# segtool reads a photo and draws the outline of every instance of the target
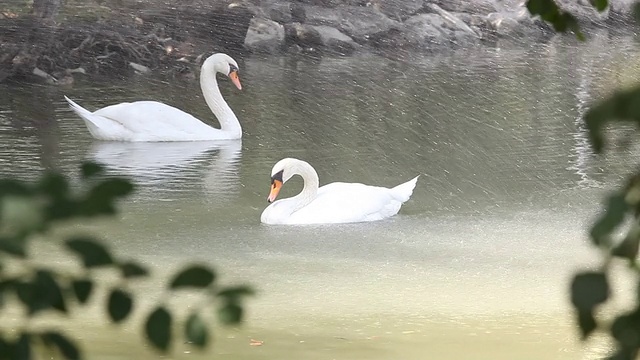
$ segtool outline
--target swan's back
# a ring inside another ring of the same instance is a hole
[[[65,97],[73,111],[83,119],[92,136],[98,140],[117,141],[149,142],[158,141],[194,141],[234,139],[238,137],[224,131],[209,126],[188,113],[160,102],[152,101],[140,101],[129,103],[122,103],[105,107],[93,112],[87,110],[66,97]]]
[[[317,197],[306,206],[290,215],[284,223],[291,224],[344,223],[374,221],[387,218],[398,213],[403,203],[407,201],[412,193],[417,181],[417,177],[405,183],[392,188],[365,185],[360,183],[345,183],[339,182],[328,184],[319,188]]]
[[[112,105],[98,110],[92,114],[121,125],[133,134],[130,141],[170,141],[217,140],[216,135],[223,135],[219,129],[212,128],[186,112],[160,102],[152,101],[139,101],[131,103],[124,103]]]

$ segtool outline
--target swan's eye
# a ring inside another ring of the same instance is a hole
[[[237,67],[235,65],[231,64],[229,64],[229,74],[233,73],[234,72],[238,73],[237,72],[239,71]]]
[[[271,177],[271,182],[275,187],[275,182],[278,181],[281,183],[283,182],[283,170],[282,170],[278,172]]]

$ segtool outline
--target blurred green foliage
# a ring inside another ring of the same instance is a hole
[[[96,293],[96,288],[107,287],[106,312],[110,321],[116,325],[129,318],[135,309],[136,295],[128,285],[128,280],[150,278],[150,271],[138,262],[118,258],[96,238],[91,236],[72,236],[57,243],[50,235],[58,222],[112,215],[117,212],[116,202],[134,192],[134,186],[128,179],[103,176],[103,167],[94,163],[84,163],[80,169],[80,183],[78,191],[74,191],[69,179],[59,173],[49,171],[34,183],[11,179],[0,179],[0,360],[45,358],[42,354],[56,353],[67,359],[83,359],[83,354],[74,340],[56,329],[65,327],[64,321],[73,321],[68,317],[63,317],[62,323],[47,329],[25,326],[18,329],[7,329],[2,326],[2,310],[14,305],[24,308],[25,323],[47,312],[68,314],[81,308]],[[149,344],[161,352],[170,351],[172,342],[185,341],[198,348],[205,348],[210,341],[210,324],[205,320],[207,311],[218,315],[218,320],[225,324],[238,324],[242,319],[244,298],[252,294],[252,290],[244,286],[231,287],[218,286],[214,270],[200,264],[192,264],[175,273],[166,286],[164,299],[169,298],[172,292],[186,290],[195,291],[204,298],[201,305],[190,310],[185,321],[177,322],[168,305],[161,301],[146,316],[144,331]],[[77,258],[84,270],[75,275],[38,265],[32,261],[29,250],[33,241],[51,241]],[[116,285],[105,284],[89,270],[111,268],[120,278]],[[180,341],[174,331],[177,323],[184,325]]]
[[[608,359],[623,360],[637,359],[640,348],[640,265],[637,260],[640,238],[640,171],[636,170],[620,188],[607,196],[600,215],[593,223],[589,232],[591,244],[602,252],[602,264],[600,270],[581,272],[575,275],[570,286],[571,301],[575,311],[578,326],[583,340],[587,339],[598,329],[607,333],[614,339],[616,346],[608,356]],[[618,91],[592,106],[584,117],[592,148],[597,153],[607,152],[607,129],[618,123],[630,123],[636,125],[636,129],[640,129],[640,84],[633,88]],[[612,322],[595,316],[597,308],[609,300],[611,291],[609,281],[613,264],[620,261],[626,261],[633,272],[638,289],[636,293],[635,306],[631,311],[616,314]],[[563,12],[553,0],[527,0],[527,7],[533,15],[540,15],[542,19],[552,24],[557,31],[564,32],[570,30],[577,34],[579,39],[584,38],[573,15]],[[608,0],[591,0],[591,4],[600,12],[605,11],[609,5]],[[633,13],[636,21],[640,21],[640,5],[635,3]]]

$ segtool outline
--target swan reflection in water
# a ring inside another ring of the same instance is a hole
[[[138,187],[136,195],[174,201],[177,195],[198,192],[202,189],[218,201],[225,202],[232,199],[237,193],[240,181],[238,177],[242,146],[241,140],[228,140],[230,141],[158,142],[95,142],[90,151],[90,157],[95,161],[105,165],[111,175],[119,175],[128,177],[134,181]]]

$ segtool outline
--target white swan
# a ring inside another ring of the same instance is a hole
[[[304,181],[303,190],[296,196],[274,202],[265,209],[261,216],[261,222],[267,224],[310,224],[359,222],[380,220],[397,214],[402,204],[409,199],[416,185],[418,176],[407,182],[392,188],[365,185],[360,183],[348,183],[336,182],[319,187],[319,181],[317,173],[311,165],[304,161],[292,158],[285,158],[276,163],[272,170],[271,179],[271,190],[267,200],[272,203],[276,198],[283,184],[295,175],[300,175]]]
[[[89,131],[93,137],[100,140],[123,141],[197,141],[239,139],[242,135],[242,131],[239,121],[220,93],[216,78],[217,72],[228,76],[238,89],[242,89],[238,75],[238,66],[235,60],[226,54],[218,53],[207,58],[201,67],[200,84],[206,102],[219,121],[221,129],[214,128],[202,122],[193,116],[183,111],[160,102],[150,101],[139,101],[131,103],[122,103],[105,107],[94,112],[88,111],[65,96],[72,110],[83,119]]]

